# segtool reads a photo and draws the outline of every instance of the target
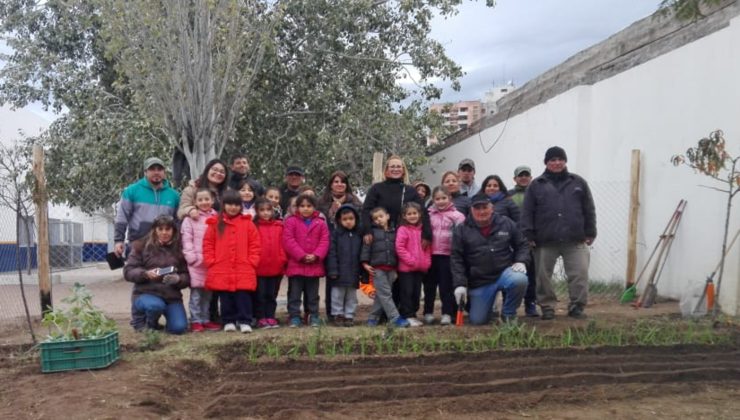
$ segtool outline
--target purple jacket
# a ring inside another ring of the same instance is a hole
[[[324,261],[328,254],[330,243],[329,231],[326,222],[320,217],[319,213],[315,211],[307,225],[302,217],[298,215],[289,216],[284,222],[283,237],[283,244],[288,260],[286,275],[292,276],[321,277],[325,275]],[[303,259],[307,254],[312,254],[318,257],[313,263],[306,263]]]
[[[446,209],[440,210],[433,206],[428,209],[433,234],[431,247],[433,255],[443,255],[447,256],[451,255],[452,237],[453,227],[465,221],[465,217],[461,212],[457,211],[454,205],[449,205]]]
[[[404,225],[398,228],[396,236],[396,250],[398,257],[398,272],[427,272],[431,265],[431,247],[428,247],[425,251],[422,247],[422,225],[416,226]]]
[[[217,214],[213,209],[209,212],[204,212],[199,210],[199,217],[197,221],[186,215],[181,223],[182,248],[184,257],[187,262],[190,275],[190,288],[204,288],[207,274],[207,268],[203,261],[203,239],[207,228],[206,221],[208,218]]]

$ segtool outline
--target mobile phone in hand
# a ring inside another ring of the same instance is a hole
[[[159,276],[163,276],[169,274],[171,274],[175,272],[175,267],[173,266],[170,266],[168,267],[159,268],[157,272],[157,273]]]

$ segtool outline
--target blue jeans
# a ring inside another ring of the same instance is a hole
[[[155,330],[158,325],[159,318],[164,314],[166,321],[166,332],[173,334],[183,334],[187,329],[188,322],[184,306],[182,301],[168,303],[160,297],[149,294],[144,294],[137,297],[133,303],[133,310],[140,314],[144,314],[146,318],[146,326]]]
[[[499,278],[494,282],[468,291],[468,296],[470,303],[469,318],[469,322],[474,325],[479,325],[489,323],[493,304],[498,290],[504,292],[505,298],[503,305],[502,314],[505,316],[515,316],[517,309],[521,304],[528,283],[528,279],[526,274],[515,272],[510,267],[503,271]]]

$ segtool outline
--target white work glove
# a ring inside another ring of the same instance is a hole
[[[466,296],[467,292],[467,288],[463,286],[458,286],[460,287],[455,288],[454,293],[455,299],[458,305],[461,304],[463,298]]]
[[[520,262],[519,262],[512,264],[512,271],[524,274],[528,273],[527,272],[525,264]]]

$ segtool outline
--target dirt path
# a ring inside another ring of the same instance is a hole
[[[593,418],[607,414],[611,418],[735,418],[740,407],[740,349],[733,347],[703,346],[674,346],[670,347],[639,347],[455,354],[415,357],[374,357],[341,361],[293,361],[252,364],[226,347],[218,353],[214,365],[190,359],[157,363],[134,363],[127,359],[106,370],[45,375],[37,374],[37,365],[0,361],[3,373],[0,388],[0,418],[45,418],[63,416],[67,418],[238,418],[242,417],[305,418],[452,418]]]

